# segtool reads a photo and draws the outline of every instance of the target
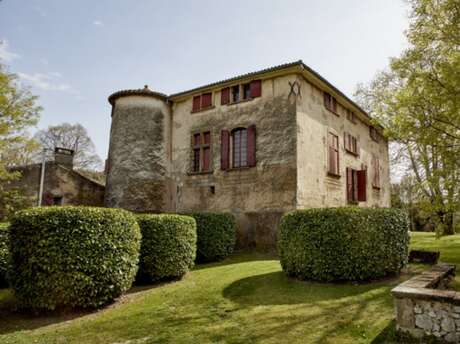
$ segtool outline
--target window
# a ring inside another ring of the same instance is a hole
[[[328,173],[334,175],[334,176],[338,176],[340,175],[339,164],[339,143],[338,136],[332,133],[329,133],[328,138]]]
[[[199,133],[195,133],[192,137],[192,172],[198,173],[199,172],[209,172],[211,169],[211,136],[209,131],[207,132]]]
[[[238,85],[231,87],[232,93],[232,102],[239,102],[240,100],[240,86]]]
[[[254,124],[246,128],[238,128],[234,129],[230,132],[226,130],[222,130],[221,135],[221,169],[225,170],[256,166],[256,128]]]
[[[347,196],[347,201],[350,203],[356,203],[360,201],[366,201],[367,176],[367,172],[365,169],[361,170],[357,170],[347,167],[346,172],[347,188],[346,192]]]
[[[357,138],[346,132],[344,134],[344,145],[345,149],[347,152],[357,156],[358,154],[358,149]]]
[[[198,111],[207,109],[212,107],[212,92],[208,92],[193,97],[192,108],[192,112],[198,112]]]
[[[373,188],[380,189],[380,168],[379,159],[375,156],[373,156],[372,159],[372,167],[373,173],[372,184]]]
[[[235,129],[232,133],[232,150],[233,154],[232,159],[232,168],[247,167],[247,130],[243,128],[241,129]]]
[[[63,203],[63,197],[61,196],[56,196],[54,197],[53,198],[53,205],[61,206]]]
[[[231,87],[226,87],[221,90],[221,105],[237,103],[243,100],[250,100],[261,96],[261,80],[254,80],[248,83],[235,85]]]
[[[212,93],[205,93],[201,96],[202,98],[201,108],[204,109],[209,107],[212,106]]]
[[[337,102],[335,98],[330,94],[326,92],[324,92],[324,105],[326,108],[327,109],[337,115],[338,115],[337,108]]]
[[[251,98],[251,94],[250,83],[246,83],[248,84],[243,84],[243,99],[246,100]]]
[[[355,124],[357,123],[357,119],[356,116],[354,112],[348,109],[346,111],[347,115],[347,119],[351,122]]]
[[[369,131],[371,139],[376,142],[379,142],[379,136],[378,132],[376,128],[372,126],[370,126],[370,133]]]

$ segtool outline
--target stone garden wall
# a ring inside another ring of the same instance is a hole
[[[460,341],[460,293],[455,291],[446,289],[449,283],[455,277],[455,265],[442,263],[435,266],[429,270],[401,284],[391,291],[395,300],[397,323],[397,330],[408,333],[417,338],[421,338],[427,336],[434,336],[442,339],[448,342],[452,342],[456,343]]]

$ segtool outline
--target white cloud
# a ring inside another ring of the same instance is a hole
[[[104,23],[102,21],[98,20],[94,20],[93,23],[95,26],[104,26]]]
[[[61,73],[53,72],[45,74],[41,73],[28,74],[26,73],[18,72],[17,74],[20,79],[39,89],[47,91],[57,91],[66,92],[71,94],[78,95],[79,92],[71,88],[71,86],[65,83],[60,82],[56,80],[62,77]]]
[[[44,58],[41,58],[40,61],[43,65],[48,66],[49,64],[49,63],[48,59]]]
[[[0,40],[0,60],[2,60],[8,63],[12,61],[21,57],[20,55],[13,52],[9,50],[9,44],[7,40]]]

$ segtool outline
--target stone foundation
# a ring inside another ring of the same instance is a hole
[[[396,308],[397,330],[408,333],[417,338],[422,338],[426,336],[434,336],[449,342],[456,343],[460,341],[460,293],[450,290],[446,290],[448,285],[455,275],[455,265],[442,263],[435,266],[429,270],[401,284],[392,290]]]

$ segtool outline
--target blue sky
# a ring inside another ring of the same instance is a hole
[[[87,128],[100,156],[104,159],[107,153],[110,127],[110,107],[106,98],[114,91],[129,88],[140,88],[147,83],[153,90],[170,94],[243,73],[301,59],[349,96],[353,94],[357,84],[370,81],[378,70],[385,68],[389,57],[398,55],[405,46],[404,31],[407,27],[407,8],[402,0],[332,0],[328,1],[296,0],[212,0],[177,1],[125,0],[72,1],[68,0],[2,0],[0,4],[0,40],[4,41],[0,49],[0,59],[40,96],[39,102],[44,108],[38,128],[63,122],[80,123]]]

